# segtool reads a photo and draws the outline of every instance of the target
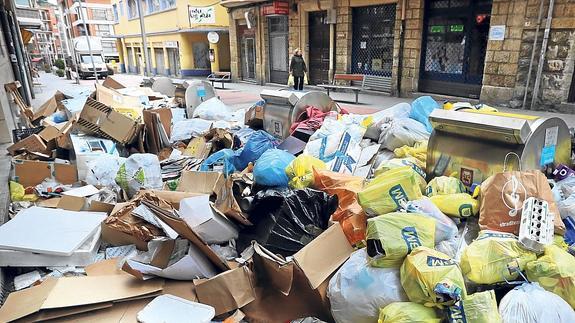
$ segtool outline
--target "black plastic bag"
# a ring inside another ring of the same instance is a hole
[[[238,240],[238,252],[249,246],[252,240],[256,241],[267,249],[283,256],[291,256],[310,242],[328,227],[328,223],[331,215],[337,209],[338,200],[336,195],[331,196],[324,192],[307,188],[300,190],[285,189],[266,189],[257,193],[252,202],[249,219],[255,225],[242,231]]]

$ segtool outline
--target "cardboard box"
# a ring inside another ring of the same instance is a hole
[[[238,228],[223,214],[217,210],[209,200],[209,195],[205,194],[199,196],[191,197],[183,199],[180,204],[179,214],[190,227],[208,244],[215,244],[226,243],[231,240],[238,239]]]
[[[106,78],[102,84],[105,87],[112,89],[116,89],[116,90],[129,87],[139,87],[141,82],[138,80],[134,78],[130,78],[122,77],[122,75],[111,75],[107,77]]]
[[[264,110],[264,106],[260,105],[254,105],[247,110],[245,114],[245,125],[247,125],[253,128],[259,129],[263,128]]]
[[[211,172],[189,171],[183,171],[176,191],[185,192],[213,195],[217,195],[221,188],[225,182],[225,178],[221,172]]]
[[[78,182],[77,170],[76,166],[63,161],[61,162],[57,161],[51,162],[13,159],[14,169],[14,180],[25,187],[35,186],[41,183],[47,178],[52,178],[62,184],[72,184]]]
[[[33,114],[32,121],[35,121],[41,118],[50,116],[58,110],[58,109],[62,107],[61,101],[70,97],[67,96],[58,90],[57,92],[39,107]]]
[[[113,89],[108,88],[98,84],[96,84],[96,100],[101,103],[112,108],[117,111],[129,117],[134,120],[137,120],[142,117],[142,113],[144,109],[142,103],[148,101],[148,96],[143,97],[131,96],[121,94]]]
[[[110,107],[99,102],[89,97],[86,102],[79,116],[78,125],[83,132],[94,135],[114,140],[122,144],[128,144],[133,142],[137,137],[140,127],[138,122],[114,110]]]
[[[35,152],[50,155],[50,150],[48,146],[44,140],[37,134],[32,135],[27,137],[23,139],[18,142],[11,145],[7,148],[9,154],[13,156],[17,154],[17,152],[21,150],[25,150],[31,152]]]
[[[116,144],[111,140],[90,136],[70,135],[71,143],[72,141],[73,154],[70,158],[75,162],[77,169],[77,175],[79,180],[85,180],[86,177],[89,170],[87,164],[91,161],[98,158],[103,154],[107,154],[115,156],[119,156],[118,150],[116,148]]]

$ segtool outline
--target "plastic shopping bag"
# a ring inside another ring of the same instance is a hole
[[[490,290],[469,295],[464,299],[447,308],[448,322],[453,323],[465,322],[482,323],[497,323],[502,321],[498,311],[496,298],[493,290]]]
[[[418,160],[412,157],[407,157],[405,158],[395,158],[382,162],[377,168],[374,175],[376,177],[392,169],[407,166],[411,167],[416,173],[420,175],[419,184],[423,191],[427,184],[425,181],[426,174],[424,170],[425,164],[422,165]]]
[[[436,244],[442,241],[454,239],[458,233],[458,229],[453,220],[441,212],[436,205],[432,203],[430,199],[426,197],[422,197],[421,199],[407,202],[403,209],[408,212],[413,213],[419,213],[430,217],[436,220],[435,242]]]
[[[518,271],[523,271],[527,263],[536,259],[536,254],[521,247],[516,236],[512,234],[492,231],[481,231],[477,239],[465,248],[461,260],[461,268],[464,274],[469,280],[478,284],[491,284],[499,282],[509,281],[517,279],[519,275]]]
[[[324,162],[312,156],[306,155],[300,155],[293,160],[288,166],[285,170],[287,175],[289,179],[289,187],[297,189],[302,189],[311,185],[314,180],[313,169],[322,170],[326,169],[326,166]]]
[[[219,99],[217,97],[213,97],[201,103],[194,109],[193,114],[193,118],[198,118],[206,120],[212,120],[216,121],[220,120],[227,121],[232,121],[233,117],[232,110]]]
[[[541,287],[560,296],[573,307],[575,308],[575,258],[566,251],[555,245],[545,247],[544,255],[534,261],[527,263],[526,268],[527,278],[531,281],[538,282]]]
[[[374,178],[358,195],[359,202],[367,214],[372,216],[389,213],[398,209],[404,203],[421,198],[421,192],[419,179],[420,175],[415,172],[411,167],[405,166],[388,171]]]
[[[376,267],[400,267],[406,255],[416,248],[422,245],[433,249],[435,236],[435,220],[425,215],[414,213],[405,213],[397,212],[381,215],[374,218],[368,219],[366,239],[367,239],[367,252],[370,258],[370,265]]]
[[[437,102],[433,98],[429,96],[423,96],[418,98],[412,102],[412,108],[409,117],[422,123],[426,128],[428,132],[431,132],[433,129],[431,124],[429,120],[429,116],[434,109],[441,108]]]
[[[261,157],[257,160],[253,171],[254,179],[257,184],[272,187],[288,187],[288,178],[284,169],[296,158],[293,155],[285,151],[277,149],[270,149],[261,155]]]
[[[336,322],[347,323],[347,322],[362,323],[366,323],[375,322],[378,316],[379,309],[386,306],[391,303],[396,302],[407,301],[407,297],[404,292],[400,282],[399,269],[395,268],[375,268],[368,265],[368,260],[366,249],[364,248],[354,252],[330,280],[327,293],[331,306],[331,311]]]
[[[413,302],[397,302],[388,305],[384,308],[380,310],[380,313],[378,323],[439,323],[442,321],[440,316],[437,314],[435,309]]]
[[[544,290],[536,283],[527,283],[513,289],[502,298],[499,305],[499,311],[504,323],[540,323],[544,322],[563,323],[570,323],[575,322],[575,311],[562,298],[555,294]]]
[[[292,74],[290,73],[288,77],[287,84],[288,87],[290,87],[294,86],[294,78]]]
[[[147,154],[131,154],[119,168],[115,178],[116,182],[127,194],[131,199],[141,188],[148,189],[162,189],[163,184],[160,164],[157,155]]]
[[[465,193],[466,190],[463,184],[458,178],[452,177],[443,176],[439,176],[434,178],[428,183],[425,191],[425,195],[429,197],[436,195],[444,195],[461,193]]]
[[[240,171],[245,169],[250,162],[254,162],[259,159],[262,154],[268,150],[277,147],[277,143],[275,138],[268,133],[262,130],[259,130],[252,134],[247,142],[244,146],[243,149],[238,155],[234,162],[234,167]]]
[[[202,163],[200,167],[200,171],[223,171],[224,175],[227,176],[232,173],[236,171],[236,169],[234,166],[234,161],[236,157],[236,152],[231,149],[223,149],[214,153],[210,156]]]
[[[27,194],[26,195],[24,186],[16,182],[12,181],[9,182],[10,200],[13,201],[36,201],[38,198],[38,196],[34,194]]]
[[[413,157],[419,161],[418,165],[423,169],[425,169],[426,162],[427,156],[427,141],[420,141],[411,146],[403,146],[394,150],[395,157],[398,158]]]
[[[352,244],[360,243],[365,239],[366,231],[366,215],[361,206],[358,202],[357,193],[363,189],[365,178],[335,172],[327,170],[321,170],[313,169],[314,179],[313,187],[332,195],[337,195],[339,203],[337,209],[332,215],[331,220],[339,222],[349,242]]]
[[[87,166],[88,169],[85,180],[87,184],[91,185],[100,186],[106,186],[117,187],[115,181],[116,175],[121,165],[125,162],[125,158],[115,156],[106,154],[102,154],[96,158],[92,160],[88,161]]]
[[[464,218],[477,215],[479,211],[479,202],[470,195],[466,193],[456,193],[458,194],[440,195],[431,196],[430,199],[442,212],[451,217]]]
[[[404,289],[410,301],[423,304],[426,306],[435,306],[442,308],[445,306],[449,306],[466,297],[466,290],[464,280],[460,269],[456,262],[448,256],[438,251],[423,246],[415,249],[407,256],[400,270],[401,282]]]
[[[380,136],[378,142],[387,149],[392,150],[406,145],[408,146],[412,146],[419,141],[425,141],[429,139],[430,133],[420,122],[409,118],[397,118],[395,119],[387,120],[380,125]]]

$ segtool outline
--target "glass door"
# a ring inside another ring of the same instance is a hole
[[[251,37],[243,37],[242,40],[242,56],[241,60],[242,64],[242,78],[249,80],[255,80],[255,38]]]
[[[274,17],[268,17],[269,43],[270,74],[270,83],[286,84],[289,72],[288,69],[289,64],[288,61],[289,57],[288,48],[288,21],[287,16],[278,16]]]

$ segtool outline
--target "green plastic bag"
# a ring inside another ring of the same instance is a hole
[[[466,193],[456,193],[458,194],[440,195],[435,195],[430,197],[430,200],[445,214],[449,216],[454,217],[463,218],[477,215],[479,211],[479,201],[475,199],[470,195]]]
[[[432,308],[417,303],[409,302],[396,302],[388,305],[381,309],[379,316],[378,323],[441,323],[441,317],[437,315],[436,311]]]
[[[418,179],[419,175],[410,166],[405,166],[390,170],[376,177],[360,192],[358,192],[358,199],[360,204],[366,213],[373,216],[384,214],[396,211],[402,204],[409,201],[418,199],[422,197]]]
[[[434,248],[435,230],[436,223],[434,219],[426,215],[414,213],[403,213],[397,212],[383,215],[373,218],[367,220],[367,251],[369,258],[369,264],[374,267],[395,268],[400,267],[406,256],[414,249],[420,246],[425,246],[430,248]]]
[[[401,283],[410,301],[422,304],[429,307],[434,306],[441,308],[452,305],[458,301],[466,297],[466,290],[463,276],[457,263],[447,255],[438,251],[423,246],[415,249],[407,256],[400,270],[400,277]]]
[[[501,317],[498,310],[495,294],[493,290],[490,290],[469,295],[465,299],[458,302],[452,306],[448,307],[447,311],[448,317],[448,322],[453,323],[467,322],[474,323],[498,323],[502,321]]]
[[[565,300],[571,307],[575,308],[575,258],[566,251],[555,245],[550,245],[545,248],[543,256],[534,261],[527,263],[526,268],[527,279],[533,282],[538,282],[541,287],[548,291],[555,293]]]
[[[429,197],[437,195],[444,195],[461,193],[465,193],[466,190],[462,182],[458,178],[443,176],[432,178],[432,180],[427,184],[425,191],[425,195]]]
[[[289,179],[289,187],[296,189],[302,189],[306,188],[312,184],[314,181],[313,167],[317,170],[326,170],[326,164],[321,160],[309,155],[301,155],[292,160],[291,163],[286,167],[285,172]]]
[[[465,248],[461,260],[461,268],[466,278],[475,283],[480,284],[492,284],[517,279],[519,275],[518,271],[524,270],[526,264],[536,259],[536,254],[521,247],[516,236],[514,234],[485,230],[480,232],[478,238]]]

